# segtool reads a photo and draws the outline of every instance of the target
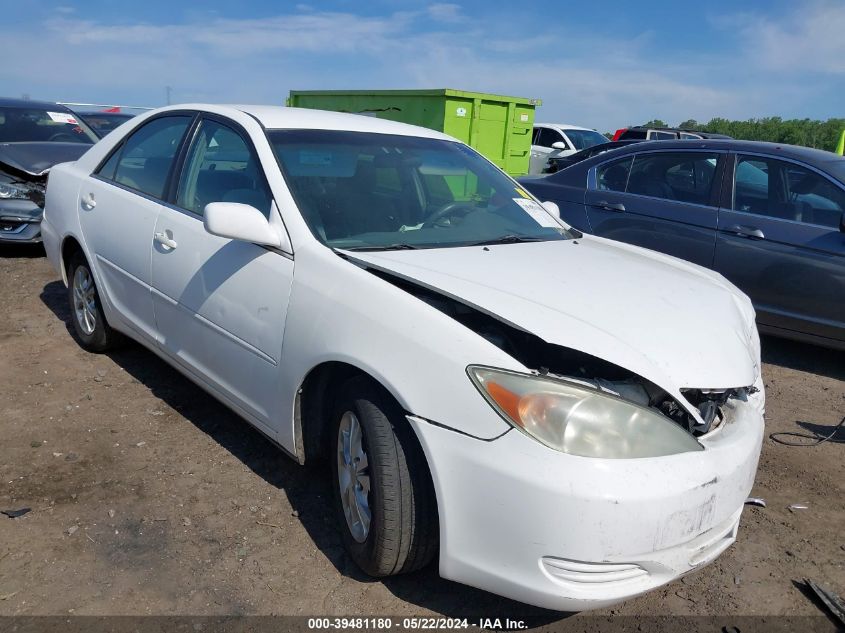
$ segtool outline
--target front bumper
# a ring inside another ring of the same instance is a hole
[[[5,199],[0,201],[0,243],[37,243],[41,241],[41,221],[43,214],[43,209],[29,200]]]
[[[615,460],[576,457],[553,451],[514,429],[494,441],[481,441],[409,416],[429,461],[437,496],[441,531],[440,573],[444,577],[540,607],[565,611],[579,611],[607,606],[654,589],[711,562],[734,542],[743,505],[753,484],[763,437],[763,392],[733,406],[727,422],[701,440],[705,451],[655,458]]]

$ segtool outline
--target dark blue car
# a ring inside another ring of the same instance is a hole
[[[547,176],[520,179],[521,184],[541,200],[557,202],[565,222],[585,232],[657,250],[718,271],[749,295],[756,308],[761,331],[845,350],[845,158],[829,152],[787,145],[731,140],[641,142],[600,155]]]

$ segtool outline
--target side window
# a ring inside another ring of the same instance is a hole
[[[674,139],[678,138],[676,134],[672,132],[668,132],[655,130],[649,130],[647,138],[650,140],[667,140]]]
[[[157,198],[162,198],[175,155],[192,118],[186,115],[157,118],[145,124],[130,135],[121,148],[105,163],[100,171],[100,175],[115,182]]]
[[[738,155],[736,164],[733,209],[740,211],[834,228],[838,228],[845,206],[845,192],[827,179],[813,171],[793,163],[772,159]]]
[[[540,132],[542,128],[539,128],[535,127],[534,129],[533,127],[532,138],[532,144],[534,145],[538,145],[539,143],[539,138]]]
[[[656,153],[637,154],[628,181],[627,192],[652,197],[704,205],[709,204],[718,158],[717,153],[699,152],[660,152]]]
[[[605,191],[610,191],[625,192],[628,179],[634,157],[632,156],[624,159],[604,164],[598,167],[597,172],[597,189]]]
[[[120,144],[105,163],[100,168],[96,173],[107,180],[114,180],[114,176],[117,164],[118,164],[124,146]]]
[[[628,129],[620,135],[618,140],[622,140],[635,139],[639,140],[648,138],[648,133],[643,130]]]
[[[561,134],[555,130],[548,128],[541,128],[539,138],[538,145],[550,148],[556,142],[565,142]],[[569,147],[567,143],[567,148]]]
[[[234,202],[252,205],[269,218],[272,199],[263,171],[251,147],[240,134],[228,127],[211,120],[203,120],[190,149],[182,174],[177,197],[177,205],[201,216],[206,205],[213,202]]]

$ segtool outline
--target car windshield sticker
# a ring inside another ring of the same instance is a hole
[[[529,214],[539,225],[544,227],[559,228],[560,226],[550,214],[539,204],[532,200],[528,200],[521,198],[514,198],[513,200]]]
[[[77,125],[77,120],[72,114],[63,112],[52,112],[48,111],[47,114],[54,122]]]

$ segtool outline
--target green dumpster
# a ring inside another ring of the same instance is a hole
[[[528,173],[531,140],[536,106],[541,105],[541,100],[447,89],[429,89],[425,90],[325,91],[291,91],[286,102],[288,106],[361,114],[417,125],[444,132],[467,143],[509,174],[516,176]]]
[[[843,130],[840,136],[836,149],[836,153],[840,155],[845,155],[845,130]]]

